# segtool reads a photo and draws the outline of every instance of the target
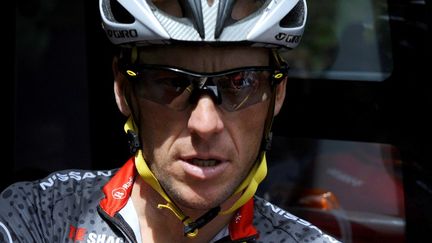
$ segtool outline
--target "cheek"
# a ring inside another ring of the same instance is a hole
[[[258,155],[259,149],[263,135],[265,121],[267,116],[268,102],[262,102],[242,110],[238,111],[238,114],[233,114],[232,123],[237,125],[231,127],[231,136],[237,148],[241,161],[254,161],[257,155]]]
[[[145,158],[149,162],[157,160],[166,160],[165,156],[169,156],[168,151],[174,142],[186,125],[185,119],[183,115],[171,110],[162,107],[155,103],[143,100],[144,101],[140,101],[140,110],[139,121],[138,121],[141,141]]]

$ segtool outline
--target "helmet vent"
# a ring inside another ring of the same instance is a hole
[[[111,15],[109,16],[113,19],[112,20],[117,22],[126,24],[130,24],[135,22],[135,18],[116,0],[109,0],[109,3],[107,7],[110,8]]]
[[[280,22],[280,26],[286,28],[292,28],[301,26],[303,24],[305,16],[305,5],[303,0],[300,0],[295,6]]]

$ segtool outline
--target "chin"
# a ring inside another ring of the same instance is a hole
[[[185,209],[190,210],[208,210],[215,207],[219,206],[223,203],[230,197],[231,193],[228,194],[226,191],[220,190],[211,194],[204,190],[200,194],[200,192],[191,188],[190,190],[182,191],[176,191],[172,194],[169,192],[173,200],[180,206]]]
[[[229,196],[224,195],[214,196],[205,195],[205,196],[193,193],[189,193],[191,194],[186,194],[178,196],[173,200],[175,200],[183,207],[185,208],[199,210],[207,210],[218,206],[224,202],[227,198]]]

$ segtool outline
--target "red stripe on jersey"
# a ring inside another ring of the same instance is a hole
[[[254,203],[253,197],[238,210],[231,221],[229,225],[229,229],[231,240],[235,241],[241,239],[250,237],[258,234],[257,230],[253,225]]]
[[[120,210],[125,206],[130,196],[132,189],[136,172],[135,166],[133,158],[132,158],[127,161],[106,185],[102,188],[104,195],[105,193],[105,198],[100,201],[100,206],[106,213],[112,217]]]

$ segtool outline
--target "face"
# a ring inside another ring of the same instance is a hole
[[[231,195],[248,174],[257,157],[269,106],[269,99],[230,113],[219,107],[209,95],[201,95],[196,102],[184,110],[178,111],[138,96],[132,89],[123,75],[116,71],[116,98],[120,109],[125,115],[129,115],[133,110],[135,121],[138,125],[144,156],[152,171],[163,187],[174,201],[184,208],[205,210],[221,204]],[[269,66],[269,54],[267,49],[244,47],[206,47],[167,47],[146,49],[140,55],[140,63],[151,64],[158,64],[181,67],[192,71],[209,73],[248,66]],[[279,111],[284,97],[285,81],[277,89],[275,114]],[[123,94],[127,94],[131,109],[125,104]],[[118,92],[125,88],[126,92]]]

